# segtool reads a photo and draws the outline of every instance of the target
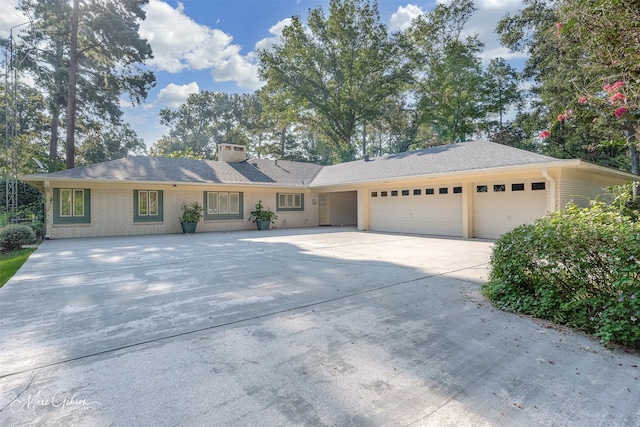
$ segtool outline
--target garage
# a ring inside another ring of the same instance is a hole
[[[547,210],[547,194],[548,184],[543,178],[515,179],[511,178],[507,180],[488,180],[484,182],[427,186],[419,186],[370,190],[369,198],[369,226],[372,231],[396,232],[445,236],[465,236],[463,228],[466,218],[471,221],[469,237],[494,239],[520,225],[532,222],[537,218],[544,216]],[[471,191],[471,195],[463,194],[464,191]],[[464,199],[471,201],[465,204]]]
[[[496,238],[522,224],[531,223],[537,218],[545,215],[547,208],[547,183],[543,180],[537,180],[481,183],[473,185],[473,224],[474,236],[478,238]]]
[[[397,232],[449,236],[462,236],[462,185],[442,185],[440,186],[384,189],[371,191],[369,205],[369,225],[371,230],[376,231]]]

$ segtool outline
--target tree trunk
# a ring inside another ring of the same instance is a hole
[[[625,135],[626,139],[629,149],[629,154],[631,162],[631,172],[636,175],[640,174],[639,160],[639,156],[636,137],[635,130],[633,124],[630,120],[627,120],[625,127]],[[633,185],[633,199],[635,200],[640,197],[640,187],[637,185]]]
[[[628,146],[629,146],[631,162],[631,172],[636,175],[640,174],[639,157],[637,146],[637,142],[635,134],[635,130],[632,122],[628,120],[625,127],[625,135]]]
[[[67,169],[71,169],[75,167],[75,133],[76,111],[76,86],[78,66],[78,32],[79,10],[79,0],[73,0],[73,11],[71,19],[71,39],[70,48],[69,73],[67,110],[66,149],[66,165]]]
[[[634,140],[630,145],[629,147],[630,151],[631,163],[631,172],[634,174],[639,175],[639,156],[637,146]]]
[[[363,158],[367,153],[367,136],[366,123],[363,123],[363,127],[362,130],[363,134],[362,153]]]
[[[49,154],[50,163],[52,168],[54,162],[58,156],[58,142],[59,134],[58,136],[59,126],[59,115],[60,113],[58,105],[57,106],[54,101],[51,106],[51,113],[52,115],[50,141]],[[52,173],[52,170],[48,171]]]

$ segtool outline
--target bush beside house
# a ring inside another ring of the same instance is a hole
[[[598,336],[604,344],[617,343],[640,349],[640,254],[640,227],[637,210],[629,208],[628,200],[618,199],[618,204],[609,205],[593,200],[590,207],[584,208],[572,205],[538,220],[534,224],[523,225],[504,235],[496,242],[492,255],[489,281],[482,288],[482,293],[501,309],[522,313],[564,324]]]
[[[10,251],[20,249],[23,245],[35,243],[36,239],[36,236],[33,228],[27,225],[13,224],[12,225],[8,225],[0,229],[0,248],[6,251]]]

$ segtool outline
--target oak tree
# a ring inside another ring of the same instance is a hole
[[[386,27],[380,20],[377,4],[367,0],[331,0],[327,17],[321,8],[310,10],[306,26],[298,16],[292,18],[291,23],[283,30],[281,42],[270,49],[259,52],[259,75],[267,83],[263,90],[266,95],[274,93],[285,98],[288,104],[313,114],[318,128],[331,143],[335,152],[339,153],[340,160],[352,160],[355,156],[356,150],[353,138],[359,125],[375,120],[380,116],[385,99],[397,93],[406,79],[406,65],[398,35],[388,33]]]

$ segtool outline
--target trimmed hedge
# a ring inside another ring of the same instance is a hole
[[[16,224],[14,225],[8,225],[0,229],[0,248],[9,251],[19,249],[24,245],[34,243],[36,240],[36,236],[33,229],[27,225]]]
[[[617,343],[640,349],[640,243],[640,225],[637,221],[637,211],[630,210],[624,203],[616,206],[592,200],[590,208],[582,208],[572,204],[531,224],[521,226],[502,236],[495,244],[491,258],[490,280],[482,288],[482,293],[501,309],[522,313],[564,324],[598,336],[604,344]]]

